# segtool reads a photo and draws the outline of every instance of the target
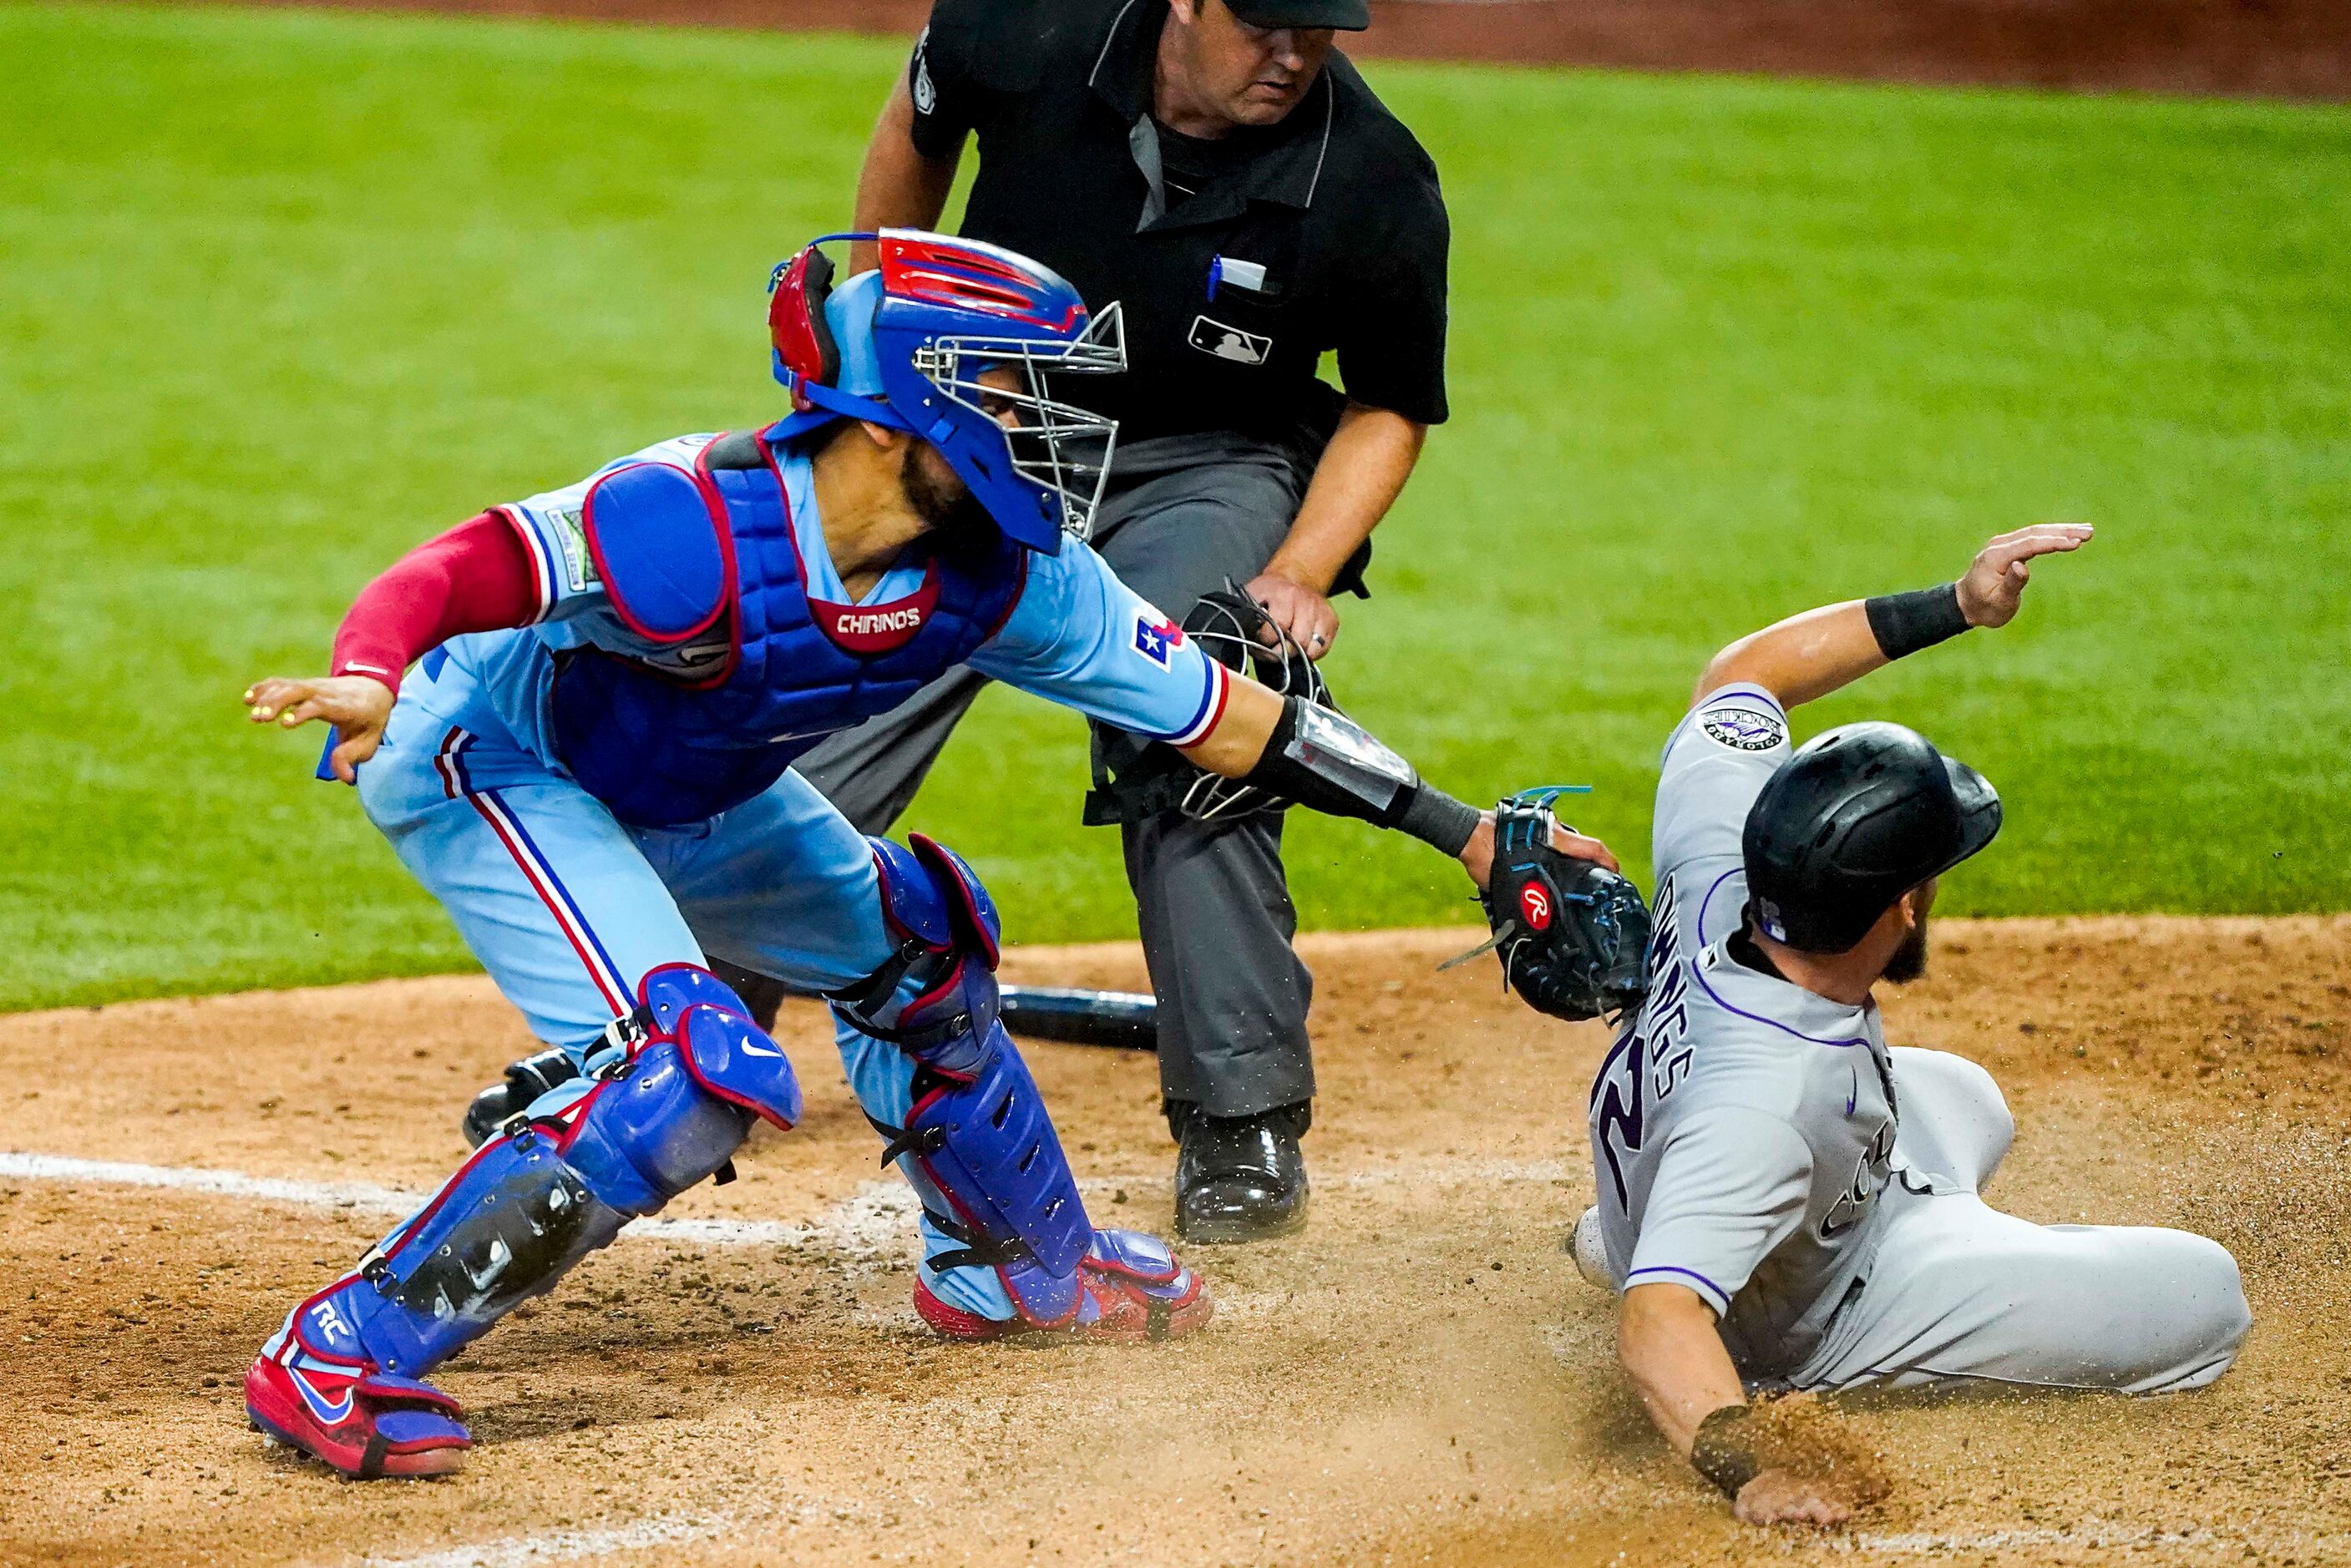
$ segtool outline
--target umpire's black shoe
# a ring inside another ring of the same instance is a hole
[[[1182,1115],[1176,1179],[1176,1231],[1183,1240],[1204,1243],[1238,1243],[1283,1236],[1304,1227],[1310,1187],[1299,1139],[1311,1119],[1311,1101],[1238,1117],[1212,1116],[1195,1109]]]

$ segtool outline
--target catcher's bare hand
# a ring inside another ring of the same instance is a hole
[[[339,732],[339,741],[328,761],[337,779],[348,784],[355,782],[356,768],[376,753],[396,699],[391,688],[370,676],[351,675],[314,679],[266,678],[246,690],[242,697],[252,722],[293,728],[316,719],[330,723]]]
[[[2019,611],[2022,595],[2030,578],[2029,562],[2041,556],[2074,551],[2092,538],[2095,529],[2087,524],[2044,523],[1997,535],[1980,551],[1956,587],[1959,606],[1970,628],[1997,628],[2006,625]]]
[[[1284,629],[1309,658],[1319,661],[1335,642],[1340,619],[1329,598],[1316,589],[1270,570],[1252,579],[1243,590],[1249,597],[1263,607],[1270,619]]]
[[[1495,842],[1496,813],[1482,811],[1479,826],[1458,857],[1479,891],[1485,892],[1490,884]],[[1603,841],[1555,825],[1552,837],[1552,846],[1562,854],[1595,862],[1621,875],[1621,864]]]
[[[1740,1490],[1733,1502],[1733,1516],[1745,1522],[1757,1525],[1799,1524],[1829,1529],[1844,1523],[1853,1516],[1853,1505],[1832,1490],[1786,1469],[1766,1469],[1753,1476]]]

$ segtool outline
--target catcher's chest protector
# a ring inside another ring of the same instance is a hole
[[[715,678],[699,685],[600,649],[560,654],[553,700],[554,737],[562,760],[580,784],[631,825],[664,826],[704,820],[760,794],[824,736],[893,708],[929,680],[964,661],[1007,618],[1025,577],[1025,549],[1003,538],[981,560],[953,563],[935,556],[920,588],[895,601],[854,607],[811,600],[782,482],[766,445],[730,436],[705,449],[690,479],[675,468],[648,477],[622,468],[590,492],[587,528],[616,611],[648,627],[656,617],[632,613],[632,603],[672,609],[680,588],[705,574],[725,590],[716,618],[731,630],[731,643]],[[668,625],[691,625],[691,611],[668,615]],[[755,466],[723,466],[750,457]]]

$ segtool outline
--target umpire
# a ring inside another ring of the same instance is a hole
[[[936,226],[967,140],[977,133],[979,161],[962,234],[1037,256],[1064,274],[1093,306],[1123,305],[1131,369],[1087,383],[1082,401],[1120,421],[1121,440],[1092,541],[1128,585],[1180,620],[1205,593],[1235,581],[1314,659],[1329,650],[1340,626],[1330,595],[1362,589],[1370,534],[1407,481],[1429,425],[1443,421],[1447,223],[1432,161],[1332,45],[1333,31],[1368,26],[1366,0],[939,0],[869,145],[857,192],[857,228]],[[1236,1241],[1290,1232],[1304,1223],[1308,1183],[1298,1140],[1308,1127],[1314,1085],[1306,1024],[1312,977],[1296,956],[1278,811],[1209,824],[1171,809],[1167,763],[1133,738],[1097,727],[1092,820],[1118,820],[1157,1008],[1164,1105],[1178,1142],[1177,1229],[1190,1240]],[[983,681],[961,670],[805,757],[799,767],[863,832],[881,834],[902,812]],[[1343,395],[1316,375],[1324,353],[1334,352]]]

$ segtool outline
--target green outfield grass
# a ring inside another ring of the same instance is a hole
[[[2092,553],[2049,566],[2017,627],[1925,655],[1803,716],[1808,727],[1871,711],[1917,723],[1991,774],[2011,805],[2002,843],[1949,883],[1945,909],[1982,912],[2351,908],[2351,116],[2338,109],[1382,65],[1373,78],[1437,154],[1456,220],[1454,422],[1436,435],[1329,668],[1347,704],[1458,793],[1567,779],[1598,786],[1580,816],[1641,863],[1656,747],[1711,649],[1806,604],[1951,576],[1987,532],[2048,516],[2097,521]],[[759,291],[771,261],[843,216],[858,150],[900,50],[885,42],[276,12],[0,7],[0,1008],[443,970],[468,961],[342,790],[308,782],[315,741],[246,731],[235,698],[252,676],[318,667],[340,609],[371,573],[423,534],[663,435],[772,417]],[[1113,836],[1075,826],[1084,748],[1074,719],[998,693],[951,749],[914,821],[973,854],[1025,940],[1131,932]],[[1458,877],[1424,851],[1346,825],[1299,820],[1291,858],[1308,924],[1347,927],[1463,919]]]

